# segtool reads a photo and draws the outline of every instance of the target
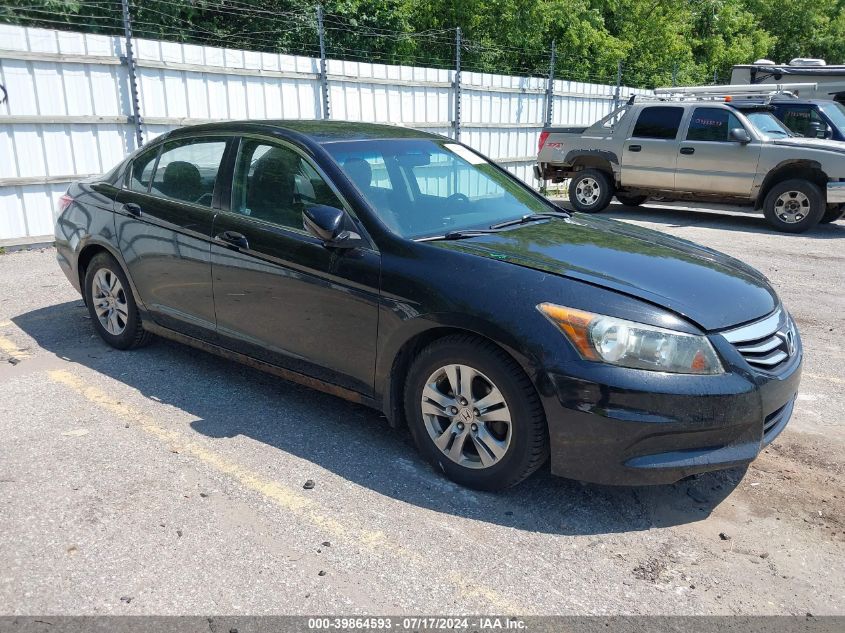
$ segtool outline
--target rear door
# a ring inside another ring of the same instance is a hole
[[[212,266],[218,335],[222,344],[233,350],[368,395],[372,395],[377,331],[380,257],[375,248],[329,249],[303,229],[302,210],[317,203],[349,210],[315,165],[298,147],[281,141],[258,138],[242,138],[236,157],[229,210],[223,209],[215,219]]]
[[[675,172],[677,160],[678,134],[684,113],[683,106],[652,105],[643,107],[639,114],[629,137],[624,143],[622,157],[621,182],[623,187],[671,190],[675,188]]]
[[[756,176],[761,144],[747,129],[753,140],[749,143],[741,143],[730,138],[730,129],[745,127],[731,108],[725,107],[696,107],[689,118],[684,139],[679,145],[675,186],[677,190],[734,196],[750,196]]]
[[[210,250],[217,176],[229,139],[217,135],[169,141],[139,155],[131,164],[126,185],[116,197],[116,231],[120,249],[141,299],[156,323],[180,332],[203,338],[213,334],[215,322],[211,277]]]

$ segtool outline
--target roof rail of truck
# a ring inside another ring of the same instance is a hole
[[[632,95],[629,101],[630,105],[637,101],[729,101],[747,99],[763,99],[766,104],[774,98],[798,98],[798,90],[814,90],[818,87],[816,83],[784,83],[782,84],[754,85],[739,84],[735,85],[721,85],[682,87],[671,87],[654,89],[654,95]]]

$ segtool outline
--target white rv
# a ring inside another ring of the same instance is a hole
[[[831,99],[845,104],[845,65],[828,65],[824,60],[816,59],[796,58],[785,64],[777,64],[769,60],[762,59],[753,63],[733,66],[730,84],[775,84],[796,82],[817,84],[815,88],[804,89],[795,94],[801,99]]]

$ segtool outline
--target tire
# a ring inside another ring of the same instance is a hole
[[[577,211],[588,213],[596,213],[602,211],[608,207],[615,192],[615,186],[610,175],[597,169],[584,169],[571,179],[569,189],[569,201]]]
[[[644,203],[648,198],[648,196],[623,194],[617,192],[615,197],[616,197],[618,201],[624,205],[629,206],[635,207],[640,205]]]
[[[793,179],[776,184],[768,193],[764,202],[764,214],[770,225],[782,232],[795,233],[802,233],[817,225],[821,220],[825,210],[824,197],[820,188],[815,184],[807,180]]]
[[[834,222],[844,217],[845,217],[845,205],[835,205],[831,206],[829,205],[826,210],[821,219],[819,224],[826,224]]]
[[[125,350],[140,347],[150,342],[152,335],[142,327],[142,321],[128,280],[120,265],[112,256],[106,253],[98,253],[89,263],[85,271],[84,284],[85,301],[95,330],[106,343],[115,348]]]
[[[542,406],[530,380],[512,358],[491,342],[468,335],[458,334],[439,339],[421,351],[410,367],[404,389],[405,414],[414,440],[421,454],[451,480],[466,487],[488,491],[505,489],[522,481],[543,465],[549,455],[547,427]],[[459,399],[467,393],[454,393],[453,383],[461,384],[460,374],[465,381],[469,369],[473,375],[469,382],[469,395],[464,403]],[[443,450],[434,441],[442,437]]]

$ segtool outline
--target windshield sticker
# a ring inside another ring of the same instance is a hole
[[[487,161],[467,148],[461,145],[451,143],[447,143],[443,146],[448,149],[472,165],[486,164]]]

